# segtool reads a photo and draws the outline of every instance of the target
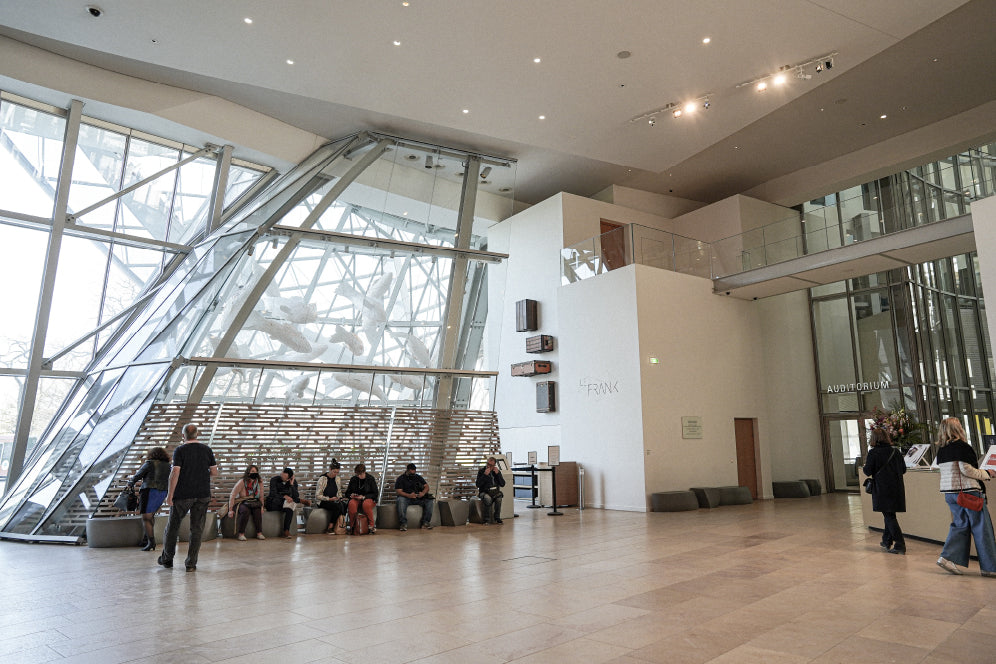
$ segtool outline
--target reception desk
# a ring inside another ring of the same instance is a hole
[[[951,521],[951,514],[943,496],[939,491],[939,471],[931,469],[908,469],[904,477],[907,511],[897,515],[901,528],[906,535],[943,543],[947,536]],[[862,491],[860,495],[864,525],[883,530],[883,516],[873,511],[871,495]],[[996,497],[996,481],[985,485],[992,496]],[[992,517],[992,504],[989,502],[990,516]]]

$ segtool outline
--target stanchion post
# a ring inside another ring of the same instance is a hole
[[[536,504],[536,496],[538,492],[538,487],[535,463],[530,465],[531,479],[531,485],[530,489],[531,493],[531,504],[526,508],[533,509],[537,509],[542,506]]]
[[[556,465],[551,469],[552,475],[552,490],[553,498],[552,496],[553,511],[549,512],[548,515],[555,516],[559,516],[564,514],[558,510],[557,500],[556,479]]]

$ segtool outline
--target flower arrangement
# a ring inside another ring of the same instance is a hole
[[[873,410],[871,423],[869,427],[869,432],[879,428],[886,431],[895,445],[905,452],[910,446],[921,442],[921,433],[923,426],[903,406],[887,411],[877,406]]]

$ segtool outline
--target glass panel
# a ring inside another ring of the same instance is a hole
[[[123,134],[86,124],[81,124],[77,151],[73,169],[73,177],[70,189],[68,210],[72,212],[81,210],[118,192],[122,178],[127,139]],[[78,224],[99,228],[109,229],[113,227],[116,202],[108,202],[78,219]]]
[[[831,393],[822,395],[823,412],[826,414],[839,413],[851,413],[859,411],[857,394],[852,392],[847,393]]]
[[[890,300],[886,289],[859,293],[852,296],[853,317],[855,321],[860,381],[885,381],[891,383],[898,380],[899,371],[896,366],[896,357]]]
[[[846,282],[842,281],[810,288],[811,294],[814,298],[827,295],[842,294],[846,292]]]
[[[168,241],[184,244],[207,230],[209,210],[217,165],[216,159],[202,157],[181,167],[177,175],[176,190],[168,236]],[[190,155],[183,154],[180,158],[185,158]]]
[[[966,373],[966,356],[963,349],[958,318],[960,314],[957,306],[956,297],[948,295],[941,295],[940,299],[943,309],[944,333],[947,364],[952,385],[964,387],[970,385]]]
[[[507,218],[513,214],[514,196],[516,180],[516,163],[511,162],[505,165],[487,163],[483,165],[480,174],[475,205],[474,235],[481,238],[485,238],[487,228],[494,224]],[[438,199],[434,191],[433,199],[435,205],[442,205],[443,201]]]
[[[60,407],[76,383],[74,379],[46,377],[40,377],[39,384],[29,435],[26,458],[28,458],[47,427],[59,411]]]
[[[852,339],[848,313],[848,303],[846,298],[813,301],[813,317],[816,340],[819,374],[823,391],[828,386],[848,385],[855,382]]]
[[[0,376],[0,495],[5,493],[10,460],[18,416],[19,407],[23,382],[23,378],[8,376]]]
[[[826,423],[830,446],[835,488],[839,490],[851,489],[856,490],[859,485],[857,460],[862,456],[861,437],[861,432],[858,421],[853,419],[845,420],[831,420]]]
[[[0,223],[0,246],[16,248],[17,260],[0,260],[0,284],[10,285],[17,284],[17,288],[5,287],[3,294],[4,313],[3,323],[0,327],[0,366],[24,369],[28,366],[30,347],[36,317],[48,239],[48,232],[27,229]]]
[[[231,205],[260,178],[264,176],[264,172],[250,168],[236,165],[231,165],[229,170],[228,185],[225,193],[224,206],[226,209]]]
[[[51,219],[54,209],[55,194],[61,162],[66,119],[5,100],[0,100],[0,180],[3,184],[2,208],[22,213]]]
[[[974,387],[988,387],[985,369],[984,349],[980,340],[980,333],[979,323],[975,300],[958,298],[957,303],[963,333],[965,370],[967,374],[967,384]]]
[[[176,170],[172,170],[119,199],[117,220],[115,230],[124,233],[161,240],[167,239],[167,228],[177,175]],[[130,142],[124,180],[122,186],[127,187],[146,178],[179,161],[181,153],[176,149],[132,137]]]
[[[100,302],[106,273],[108,245],[102,242],[66,236],[63,241],[53,298],[45,349],[46,356],[51,356],[93,329],[98,325]],[[95,342],[91,338],[57,361],[55,368],[65,370],[82,370],[91,360]]]

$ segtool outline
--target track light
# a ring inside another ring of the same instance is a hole
[[[649,126],[653,127],[656,123],[656,119],[655,117],[651,117],[648,121]]]
[[[487,178],[490,174],[492,170],[492,166],[486,166],[480,173],[480,178],[483,180]]]
[[[711,102],[709,100],[705,100],[702,105],[703,109],[704,109],[708,110],[711,106]]]
[[[255,248],[255,244],[250,244],[247,251],[247,255],[249,256],[253,256]]]
[[[766,81],[761,81],[756,84],[755,89],[759,92],[765,92],[768,86]]]
[[[822,63],[817,63],[815,69],[816,73],[821,73],[823,70],[823,63],[821,62]]]
[[[432,169],[433,167],[433,159],[432,155],[426,155],[425,162],[425,168],[428,169]]]
[[[832,68],[833,66],[833,62],[832,58],[825,61],[824,62],[824,69],[828,70]]]
[[[678,108],[679,109],[674,109],[672,112],[673,118],[677,118],[681,117],[683,113],[682,109]]]

